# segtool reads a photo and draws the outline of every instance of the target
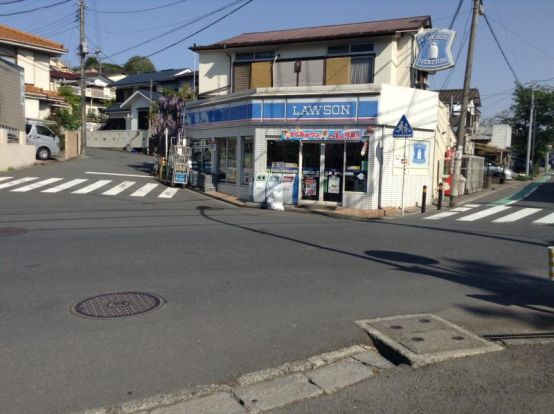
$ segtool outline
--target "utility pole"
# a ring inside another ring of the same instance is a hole
[[[80,35],[79,56],[80,54],[80,85],[81,97],[80,101],[81,109],[81,155],[85,155],[86,141],[86,99],[85,76],[85,59],[88,52],[88,48],[85,36],[85,0],[80,0],[79,7]]]
[[[482,4],[481,3],[482,0],[473,0],[473,11],[470,36],[466,64],[463,91],[463,96],[459,119],[457,134],[457,149],[454,162],[454,176],[453,176],[450,200],[450,206],[454,207],[458,196],[459,183],[461,174],[462,155],[465,151],[465,133],[467,109],[469,101],[469,95],[473,62],[474,46],[476,36],[478,15],[479,16]]]
[[[530,164],[531,160],[530,157],[531,149],[531,145],[533,129],[534,106],[534,85],[531,88],[531,97],[530,114],[529,118],[528,137],[527,141],[526,164],[526,176],[530,176]]]

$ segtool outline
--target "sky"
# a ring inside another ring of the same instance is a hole
[[[122,64],[133,55],[147,56],[168,47],[150,58],[158,69],[193,67],[195,63],[194,54],[188,48],[194,44],[207,45],[242,33],[360,22],[415,16],[431,15],[433,28],[448,28],[460,0],[254,0],[226,17],[224,16],[250,0],[86,0],[85,30],[90,50],[100,50],[98,56],[105,62]],[[471,86],[479,89],[482,102],[481,112],[484,118],[492,117],[509,106],[516,78],[526,86],[533,82],[554,86],[554,25],[551,20],[554,15],[554,0],[483,0],[485,14],[515,74],[509,68],[484,18],[480,17],[478,23]],[[72,65],[78,65],[77,47],[79,40],[79,27],[75,18],[78,7],[78,0],[0,0],[0,23],[63,43],[69,52],[62,57]],[[471,0],[464,0],[453,27],[457,34],[453,49],[454,57],[458,56],[455,67],[430,76],[430,89],[462,89],[471,17]],[[5,16],[11,13],[25,12],[36,8],[42,8],[33,12]]]

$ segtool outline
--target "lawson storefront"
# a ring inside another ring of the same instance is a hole
[[[339,87],[322,93],[313,89],[298,96],[298,87],[292,94],[289,88],[274,88],[224,96],[191,103],[186,108],[186,139],[193,149],[193,168],[200,172],[213,175],[218,191],[260,203],[270,196],[289,204],[320,204],[369,209],[398,205],[400,186],[398,178],[399,166],[404,180],[428,183],[431,179],[434,129],[416,129],[414,142],[395,142],[392,138],[392,124],[382,122],[383,105],[388,105],[382,94],[383,89],[373,87],[361,92]],[[401,151],[403,159],[411,155],[417,142],[417,171],[406,174],[403,161],[396,159]],[[412,110],[418,106],[418,102],[411,100]]]

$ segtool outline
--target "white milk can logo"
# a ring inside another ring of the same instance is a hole
[[[418,54],[413,66],[417,70],[432,72],[449,68],[455,64],[451,51],[456,32],[445,29],[431,29],[433,30],[423,31],[415,35],[418,48]]]

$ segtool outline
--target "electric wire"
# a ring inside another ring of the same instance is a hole
[[[451,30],[454,25],[455,22],[459,12],[464,0],[459,0],[459,2],[455,12],[451,21],[449,25],[449,30]]]
[[[507,42],[509,51],[511,55],[512,60],[514,61],[519,73],[522,73],[521,66],[519,65],[518,56],[514,51],[512,43],[509,40],[506,29],[503,23],[501,26],[504,30],[503,29],[504,34],[504,38]],[[496,1],[490,0],[493,5],[496,11],[496,15],[498,16],[498,20],[502,23],[502,17]]]
[[[172,6],[173,5],[185,2],[189,0],[179,0],[163,5],[145,9],[138,10],[118,11],[105,11],[94,9],[88,9],[97,13],[108,14],[130,14],[146,12],[160,9]]]
[[[52,8],[60,5],[68,3],[73,0],[62,0],[62,1],[55,3],[43,6],[42,6],[32,9],[21,11],[9,13],[0,14],[1,17],[10,16],[24,14],[34,12],[40,10]]]
[[[6,5],[22,2],[27,0],[11,0],[13,1],[1,2],[0,1],[0,5]]]
[[[486,14],[483,14],[486,23],[489,28],[498,47],[507,64],[515,79],[518,84],[522,84],[521,83],[513,68],[502,47],[499,42],[493,29],[488,19]]]
[[[160,53],[177,45],[214,25],[243,8],[255,0],[248,0],[243,4],[221,17],[191,34],[173,43],[146,56],[148,58]]]
[[[163,37],[173,33],[177,30],[184,28],[189,25],[191,20],[196,22],[212,16],[213,15],[244,1],[245,0],[236,0],[218,9],[212,11],[203,15],[189,20],[177,27],[162,33],[154,37],[148,39],[137,44],[133,45],[109,55],[110,58],[117,56],[128,51],[152,42],[157,40]]]

